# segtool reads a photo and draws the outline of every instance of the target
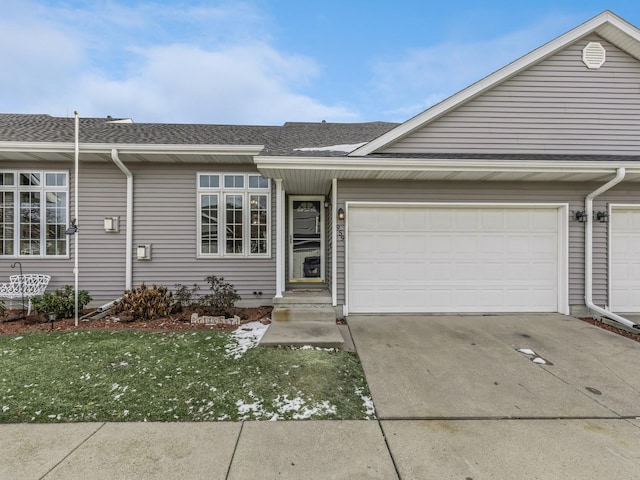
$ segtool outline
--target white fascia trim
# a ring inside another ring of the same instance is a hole
[[[254,157],[254,163],[258,168],[267,169],[314,170],[349,171],[376,170],[393,171],[496,171],[507,172],[511,171],[532,172],[601,173],[615,173],[616,169],[622,166],[628,167],[630,173],[640,173],[640,165],[633,161],[612,162],[608,161],[572,161],[542,160],[538,161],[520,160],[473,160],[437,159],[383,158],[321,157]]]
[[[562,35],[502,68],[414,117],[397,127],[350,153],[349,156],[365,156],[393,142],[473,98],[538,62],[550,56],[584,36],[595,31],[604,24],[609,23],[640,42],[640,31],[611,12],[605,11],[590,20]]]
[[[346,201],[345,206],[345,250],[344,259],[345,281],[345,298],[344,313],[348,316],[349,308],[349,252],[348,248],[349,234],[349,208],[368,207],[416,207],[445,208],[450,207],[473,208],[558,208],[558,251],[562,258],[558,263],[558,294],[557,305],[558,313],[569,315],[570,311],[569,298],[569,204],[554,202],[545,203],[541,202],[456,202],[404,202],[382,201]]]
[[[156,144],[80,143],[80,150],[84,153],[101,153],[110,154],[113,149],[117,149],[120,154],[211,154],[258,155],[263,149],[264,145],[199,145],[189,144],[185,145],[167,144]],[[61,153],[73,153],[76,145],[72,142],[0,142],[0,151],[32,153],[44,153],[48,152]]]

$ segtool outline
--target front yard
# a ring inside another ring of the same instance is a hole
[[[302,419],[363,419],[375,417],[361,365],[355,355],[335,350],[254,348],[263,327],[259,322],[251,322],[235,331],[211,330],[157,332],[129,330],[88,330],[40,332],[0,336],[0,422],[147,421],[216,421]]]

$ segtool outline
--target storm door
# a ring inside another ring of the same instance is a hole
[[[323,282],[325,272],[324,231],[324,197],[298,196],[290,196],[289,201],[289,282]]]

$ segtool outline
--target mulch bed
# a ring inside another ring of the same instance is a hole
[[[238,327],[227,325],[211,325],[190,323],[192,311],[186,310],[170,317],[160,318],[148,321],[138,321],[126,322],[118,321],[113,317],[108,316],[104,318],[85,321],[80,320],[76,328],[74,318],[69,319],[57,320],[51,324],[43,314],[33,314],[26,318],[19,318],[23,312],[19,310],[7,310],[4,315],[0,315],[0,335],[15,335],[27,332],[50,331],[99,330],[126,330],[168,331],[211,330],[232,330]],[[272,307],[267,306],[247,308],[236,308],[234,313],[240,317],[242,324],[254,321],[269,322]],[[81,316],[90,313],[92,310],[84,310]]]
[[[581,317],[580,319],[586,322],[601,328],[625,337],[629,338],[638,342],[640,342],[640,333],[633,333],[623,329],[605,323],[595,319],[591,317]]]

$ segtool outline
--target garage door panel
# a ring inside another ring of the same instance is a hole
[[[489,207],[485,208],[423,207],[353,207],[349,209],[348,230],[348,294],[349,310],[354,313],[379,312],[443,312],[558,311],[559,234],[558,229],[558,208],[529,208]],[[391,218],[401,218],[404,231],[382,228],[381,223]],[[364,218],[373,221],[368,226]]]
[[[611,295],[610,304],[612,310],[619,312],[636,313],[640,312],[640,208],[626,207],[614,207],[612,211],[610,222],[611,234]]]

